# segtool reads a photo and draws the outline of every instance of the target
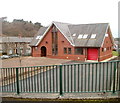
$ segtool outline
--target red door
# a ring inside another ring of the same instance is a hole
[[[87,51],[87,59],[90,60],[97,60],[98,58],[98,49],[94,48],[88,48]]]

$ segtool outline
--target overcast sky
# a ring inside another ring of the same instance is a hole
[[[14,19],[23,19],[27,21],[32,21],[33,23],[38,22],[40,22],[42,25],[47,26],[53,21],[65,22],[73,24],[79,24],[98,23],[110,23],[111,29],[114,37],[117,37],[118,35],[118,3],[120,0],[2,0],[0,3],[0,17],[2,17],[7,16],[7,20],[10,21],[11,21]]]

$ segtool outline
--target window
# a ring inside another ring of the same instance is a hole
[[[52,32],[56,32],[57,34],[57,28],[54,26],[53,25]]]
[[[74,36],[76,36],[76,34],[71,35]]]
[[[64,48],[64,54],[67,54],[67,48]]]
[[[36,39],[41,39],[43,37],[41,36],[37,36]]]
[[[91,37],[92,38],[96,38],[96,34],[92,34]]]
[[[31,48],[27,48],[27,50],[31,50]]]
[[[87,38],[88,34],[84,34],[83,37],[85,40]]]
[[[53,31],[52,34],[52,55],[57,55],[58,53],[58,35],[56,31]]]
[[[111,46],[110,49],[111,51]]]
[[[104,52],[104,48],[102,48],[102,52]]]
[[[37,48],[39,47],[35,47],[35,50],[39,49]]]
[[[109,47],[107,47],[107,50],[109,50]]]
[[[83,36],[83,34],[80,34],[78,37],[78,39],[81,39]]]
[[[108,34],[105,34],[105,37],[108,37]]]
[[[104,51],[106,51],[106,48],[104,48]]]
[[[83,48],[75,48],[75,54],[82,55],[83,55]]]
[[[71,48],[68,48],[68,54],[71,54]]]

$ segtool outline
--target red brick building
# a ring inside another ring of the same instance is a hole
[[[66,23],[56,22],[52,22],[50,26],[46,28],[47,27],[42,27],[35,36],[30,45],[31,45],[32,49],[32,56],[35,57],[44,57],[57,58],[64,59],[79,60],[83,61],[90,60],[101,61],[109,58],[112,57],[112,52],[113,40],[112,35],[109,24],[107,23],[86,24],[82,24],[76,25]]]

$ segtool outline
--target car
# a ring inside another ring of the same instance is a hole
[[[20,56],[17,54],[13,54],[9,56],[11,57],[9,58],[18,57]]]
[[[0,57],[2,59],[7,59],[11,57],[7,55],[3,55],[1,56]]]

